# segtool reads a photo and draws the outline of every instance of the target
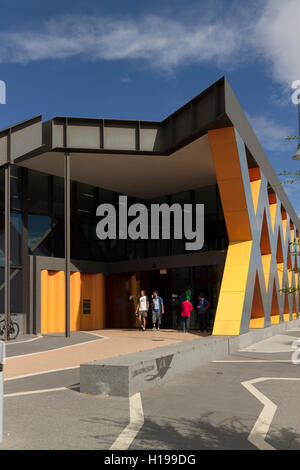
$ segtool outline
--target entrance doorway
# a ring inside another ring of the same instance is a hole
[[[181,303],[185,298],[186,295],[190,295],[194,309],[191,316],[191,329],[199,329],[199,320],[197,310],[198,293],[203,292],[211,304],[211,328],[219,294],[221,275],[218,265],[210,265],[187,268],[180,268],[164,270],[155,270],[132,273],[112,274],[105,276],[105,328],[133,328],[137,327],[137,320],[135,314],[138,299],[141,289],[144,289],[151,303],[152,294],[154,290],[158,290],[159,296],[163,298],[165,309],[165,314],[162,318],[162,327],[169,329],[181,329]],[[151,310],[147,319],[147,328],[152,327]]]
[[[199,329],[199,316],[197,312],[198,296],[200,292],[204,293],[205,297],[210,301],[210,326],[212,330],[220,287],[221,274],[217,265],[211,265],[209,266],[202,266],[187,268],[179,268],[167,270],[141,272],[139,277],[140,279],[140,288],[145,290],[150,300],[154,290],[157,290],[159,295],[163,299],[165,308],[165,314],[162,318],[162,327],[170,329],[181,329],[181,304],[188,294],[195,309],[191,312],[191,329]],[[151,326],[151,314],[147,321],[147,327]]]
[[[133,272],[128,274],[111,274],[106,276],[105,287],[105,324],[106,328],[135,328],[137,325],[135,311],[140,290],[140,283],[139,276]]]

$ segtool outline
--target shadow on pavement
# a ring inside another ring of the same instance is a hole
[[[172,419],[158,418],[156,422],[154,419],[146,419],[142,429],[130,447],[133,450],[150,450],[152,449],[165,450],[259,450],[247,440],[255,420],[248,417],[249,423],[247,424],[237,417],[217,421],[217,415],[213,412],[209,412],[197,419],[187,419],[183,417],[179,419]],[[266,440],[277,449],[299,448],[299,435],[289,428],[273,429],[272,440]],[[103,443],[103,436],[98,434],[88,436],[95,440],[95,445]],[[117,425],[117,421],[113,419],[100,420],[104,427],[108,424],[111,426]],[[98,422],[99,418],[89,418],[89,422]]]

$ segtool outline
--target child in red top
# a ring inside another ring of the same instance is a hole
[[[190,325],[190,321],[191,311],[193,310],[193,306],[191,302],[190,301],[190,296],[187,296],[185,301],[182,302],[181,306],[182,310],[181,312],[182,322],[183,332],[186,333],[188,332]]]

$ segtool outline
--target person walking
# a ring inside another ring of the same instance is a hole
[[[139,326],[144,332],[146,328],[146,320],[149,308],[149,302],[148,298],[145,294],[145,290],[141,290],[140,295],[138,299],[138,302],[136,310],[136,315],[138,315]]]
[[[188,333],[190,327],[190,323],[191,311],[193,310],[193,306],[191,302],[189,301],[191,300],[190,296],[186,296],[186,300],[182,302],[181,307],[182,326],[183,330],[184,333]]]
[[[157,325],[157,329],[159,332],[163,313],[164,315],[164,305],[163,300],[162,298],[158,296],[158,292],[154,290],[153,294],[152,303],[152,320],[153,326],[152,330],[155,331],[156,329],[156,323]]]
[[[200,325],[200,331],[203,332],[208,332],[209,311],[210,304],[208,300],[205,297],[203,293],[200,293],[198,299],[198,310]]]

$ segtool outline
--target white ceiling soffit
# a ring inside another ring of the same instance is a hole
[[[89,153],[71,154],[71,179],[80,182],[129,195],[146,199],[165,195],[209,185],[216,184],[215,170],[210,150],[208,136],[205,135],[169,156],[112,154],[93,154]],[[63,176],[63,153],[49,152],[22,162],[20,165],[28,168],[58,176]]]

